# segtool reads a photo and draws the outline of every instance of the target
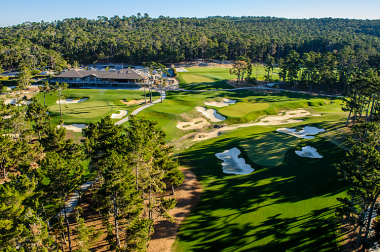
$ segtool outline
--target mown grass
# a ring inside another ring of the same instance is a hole
[[[126,110],[130,113],[142,105],[133,105],[129,106],[122,103],[120,100],[127,99],[125,100],[144,99],[144,92],[136,90],[118,90],[96,89],[66,89],[63,93],[62,99],[69,98],[88,98],[88,100],[74,104],[61,104],[63,119],[65,124],[81,123],[88,124],[91,122],[97,122],[102,118],[113,113],[119,113],[118,110]],[[58,125],[60,118],[60,112],[59,105],[55,102],[59,100],[57,93],[50,93],[46,95],[46,104],[50,109],[50,116],[54,125]],[[43,105],[43,93],[39,93],[36,97],[39,103]],[[158,99],[160,93],[154,93],[153,100]],[[121,119],[114,119],[115,122]]]
[[[227,80],[235,79],[238,77],[235,75],[231,75],[229,72],[229,68],[219,67],[192,67],[190,68],[185,68],[190,72],[184,72],[178,73],[178,79],[180,83],[180,87],[185,89],[192,90],[223,89],[229,89],[234,88],[224,82]],[[257,76],[258,80],[264,80],[264,75],[266,75],[265,68],[262,66],[258,66],[256,71],[256,67],[253,67],[252,74],[252,78]],[[273,72],[270,75],[273,80],[278,80],[279,78],[278,74],[280,70],[279,68],[275,68]]]
[[[343,150],[319,137],[302,142],[316,148],[323,158],[319,159],[302,158],[296,155],[294,146],[289,147],[284,156],[283,161],[276,166],[259,165],[252,160],[261,161],[254,153],[248,153],[240,145],[249,139],[256,139],[275,130],[275,126],[254,126],[249,128],[239,129],[212,139],[197,144],[179,155],[180,164],[191,167],[196,174],[203,187],[201,198],[196,207],[181,226],[175,244],[175,251],[337,251],[332,221],[335,209],[339,204],[336,198],[345,195],[346,184],[338,180],[334,163],[339,162],[344,155]],[[252,173],[247,175],[227,175],[222,172],[221,160],[216,158],[215,154],[234,147],[239,147],[242,151],[241,156],[256,170]],[[303,125],[311,125],[321,127],[320,123],[303,122]],[[320,122],[325,121],[322,115]]]
[[[274,166],[280,165],[283,161],[286,153],[289,149],[293,149],[300,144],[300,139],[293,136],[282,133],[275,132],[271,132],[266,134],[244,140],[239,143],[239,146],[244,149],[245,152],[252,161],[257,164],[265,167]]]

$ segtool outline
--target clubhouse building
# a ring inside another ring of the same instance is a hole
[[[139,87],[147,83],[149,76],[137,70],[128,68],[114,71],[98,71],[76,70],[70,70],[53,77],[50,81],[51,83],[60,82],[65,82],[71,87],[135,87]]]

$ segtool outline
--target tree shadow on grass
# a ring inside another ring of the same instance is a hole
[[[312,139],[308,143],[317,149],[325,158],[319,159],[302,158],[296,155],[293,148],[287,151],[282,165],[268,168],[264,167],[256,167],[253,173],[246,175],[227,175],[222,172],[221,161],[216,158],[215,154],[237,146],[240,138],[225,138],[207,144],[197,145],[180,157],[180,162],[188,162],[205,188],[201,196],[200,202],[181,227],[179,234],[179,246],[184,245],[191,251],[332,251],[336,249],[335,236],[330,221],[337,206],[336,196],[345,191],[346,185],[338,180],[333,163],[338,161],[345,155],[341,149],[319,138]]]

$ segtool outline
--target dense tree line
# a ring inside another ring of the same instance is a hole
[[[71,194],[77,191],[82,183],[89,179],[99,181],[94,186],[94,211],[98,212],[107,231],[106,236],[110,251],[146,251],[150,235],[154,232],[153,225],[155,219],[160,217],[173,220],[167,212],[175,206],[176,200],[166,192],[166,186],[181,185],[184,176],[171,156],[172,148],[164,143],[165,133],[155,128],[156,123],[145,119],[138,119],[131,117],[130,126],[126,131],[122,126],[115,126],[109,116],[95,124],[91,124],[83,134],[85,138],[80,144],[66,139],[66,129],[54,127],[50,124],[49,109],[34,100],[29,105],[20,106],[0,104],[0,153],[1,179],[6,182],[0,186],[0,251],[72,251],[74,242],[77,246],[78,251],[87,251],[99,238],[102,233],[86,226],[79,207],[74,212],[76,222],[70,227],[67,201]],[[89,160],[90,164],[85,178],[86,169],[82,164],[84,160]],[[49,85],[40,91],[49,90]]]
[[[0,63],[6,68],[18,67],[25,63],[31,66],[62,65],[63,58],[71,63],[75,61],[91,63],[95,61],[111,61],[137,63],[152,61],[166,62],[177,62],[196,58],[211,59],[229,59],[234,60],[239,56],[246,55],[253,61],[265,61],[268,57],[283,58],[292,50],[300,54],[312,51],[321,53],[339,51],[345,47],[350,47],[355,51],[363,51],[368,55],[376,55],[380,50],[380,20],[359,20],[326,18],[322,19],[290,19],[266,17],[219,17],[197,18],[172,18],[161,16],[157,18],[152,18],[147,14],[136,16],[124,17],[115,16],[111,18],[99,17],[95,20],[80,18],[74,18],[51,22],[28,22],[14,26],[0,28]]]

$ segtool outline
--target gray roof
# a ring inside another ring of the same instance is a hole
[[[143,79],[147,79],[148,77],[144,75],[141,75],[137,73],[130,69],[120,69],[122,70],[114,71],[85,71],[71,70],[55,76],[55,78],[83,78],[91,76],[95,76],[100,79],[127,79],[132,80]]]

